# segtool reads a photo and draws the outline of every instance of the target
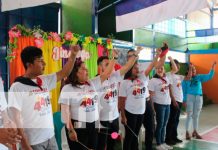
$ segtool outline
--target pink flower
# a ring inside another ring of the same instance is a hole
[[[50,36],[48,36],[48,40],[52,40],[52,37]]]
[[[60,42],[61,40],[60,35],[59,37],[58,33],[54,32],[50,32],[50,34],[53,40],[57,42]]]
[[[10,30],[8,33],[10,38],[17,38],[21,36],[21,32],[18,30]]]
[[[11,53],[10,56],[15,57],[16,56],[16,52],[15,51]]]
[[[44,42],[45,41],[41,38],[37,39],[37,38],[33,41],[35,42],[35,46],[39,48],[41,48],[43,46]]]
[[[66,31],[65,37],[64,35],[65,40],[71,40],[73,36],[73,35],[69,30],[67,33]]]

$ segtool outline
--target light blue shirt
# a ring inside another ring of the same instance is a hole
[[[214,74],[214,70],[209,70],[211,71],[207,74],[200,74],[193,77],[192,78],[191,80],[183,80],[182,85],[184,97],[184,101],[186,101],[187,95],[187,94],[196,95],[200,95],[204,94],[202,92],[202,82],[206,82],[211,79],[213,78]]]

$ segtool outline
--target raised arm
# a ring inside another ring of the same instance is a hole
[[[134,65],[138,58],[138,54],[139,54],[142,49],[143,51],[143,47],[137,47],[137,49],[133,55],[134,56],[130,57],[126,64],[123,66],[122,67],[120,70],[120,72],[121,76],[122,76],[128,72],[132,67]]]
[[[107,79],[109,78],[114,69],[114,66],[118,58],[118,52],[115,50],[113,50],[112,55],[112,59],[109,60],[109,63],[107,67],[104,72],[100,75],[101,83],[102,83]]]
[[[175,73],[178,72],[178,68],[177,68],[176,64],[171,56],[168,57],[168,58],[170,61],[172,65],[171,73]]]
[[[203,74],[199,75],[199,79],[200,77],[201,82],[206,82],[212,79],[214,75],[215,71],[216,61],[215,61],[212,66],[210,72],[207,74]]]
[[[153,61],[151,62],[145,71],[145,76],[148,76],[154,67],[158,65],[158,59],[162,51],[160,50],[162,49],[157,49],[156,52],[156,54]]]
[[[70,57],[69,57],[67,62],[64,66],[63,69],[56,73],[57,77],[57,82],[68,76],[71,72],[73,68],[76,58],[76,56],[78,52],[80,49],[80,47],[78,45],[74,46],[71,45],[70,48],[71,52]]]

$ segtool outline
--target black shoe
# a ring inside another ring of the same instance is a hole
[[[177,138],[172,141],[175,141],[177,143],[182,143],[183,141]]]
[[[169,140],[165,141],[167,145],[176,145],[176,141],[172,140]]]

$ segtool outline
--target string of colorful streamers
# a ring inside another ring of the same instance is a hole
[[[78,35],[80,34],[73,33],[69,31],[68,32],[59,34],[55,32],[44,32],[41,28],[40,30],[40,26],[34,27],[32,30],[25,27],[19,24],[17,25],[16,25],[9,30],[9,47],[8,54],[6,58],[6,60],[10,61],[14,59],[16,55],[16,51],[14,51],[17,47],[17,41],[19,37],[33,37],[34,39],[34,45],[39,48],[41,48],[46,40],[52,40],[56,42],[60,42],[63,45],[67,45],[71,44],[73,45],[78,44],[85,47],[91,43],[101,46],[108,50],[110,50],[113,48],[111,39],[103,39],[97,36],[94,37],[90,36]]]

